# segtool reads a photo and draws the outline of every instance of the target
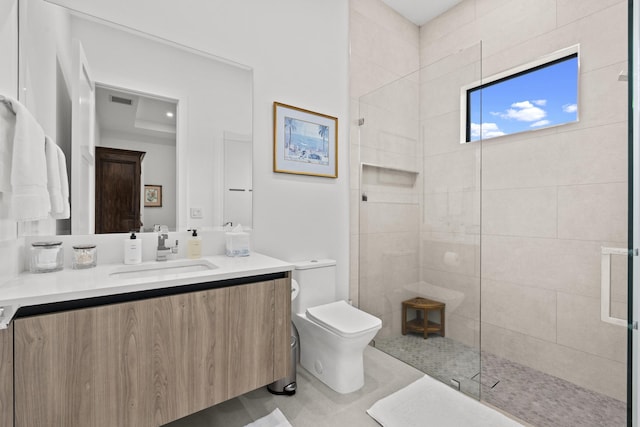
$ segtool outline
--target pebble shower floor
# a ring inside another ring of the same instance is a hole
[[[485,352],[480,360],[478,350],[445,337],[431,336],[425,340],[421,336],[410,335],[375,339],[376,348],[448,384],[454,379],[459,382],[461,391],[476,398],[480,396],[482,400],[520,419],[537,427],[589,427],[593,426],[620,427],[626,426],[626,403],[586,389],[569,382]]]

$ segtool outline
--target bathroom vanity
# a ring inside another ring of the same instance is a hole
[[[5,329],[0,329],[0,427],[18,427],[51,425],[82,426],[159,426],[263,386],[286,376],[290,358],[290,264],[258,254],[243,258],[206,257],[205,261],[215,267],[201,272],[182,269],[157,269],[171,264],[146,263],[129,270],[111,264],[88,270],[68,270],[40,275],[26,274],[0,286],[0,305],[13,314]]]

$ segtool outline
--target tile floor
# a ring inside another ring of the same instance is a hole
[[[320,427],[329,426],[374,427],[379,426],[365,411],[378,400],[424,376],[422,372],[372,347],[367,347],[364,354],[365,372],[365,386],[359,391],[345,395],[337,394],[303,369],[298,367],[297,377],[298,391],[293,397],[271,395],[264,387],[213,407],[166,425],[172,427],[240,427],[268,414],[276,408],[280,409],[294,427]]]
[[[448,384],[452,378],[460,382],[460,390],[474,397],[480,396],[483,401],[538,427],[575,427],[605,426],[609,427],[626,426],[626,407],[625,403],[583,388],[569,382],[501,358],[491,354],[483,353],[481,362],[478,350],[447,338],[432,336],[425,340],[419,335],[408,335],[376,340],[375,347]]]

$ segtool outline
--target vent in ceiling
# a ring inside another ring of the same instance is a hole
[[[111,102],[126,105],[132,105],[132,100],[127,98],[111,95]]]

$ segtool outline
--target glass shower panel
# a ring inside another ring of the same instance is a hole
[[[627,248],[628,82],[623,78],[627,70],[627,41],[623,31],[615,31],[621,39],[608,42],[606,49],[584,36],[579,50],[578,103],[579,122],[479,141],[481,152],[481,354],[482,378],[481,399],[533,425],[542,426],[625,426],[627,413],[627,256],[611,254],[609,271],[607,248]],[[536,43],[509,49],[500,39],[483,41],[482,76],[487,77],[538,58],[526,46],[534,47],[539,55],[545,54]],[[505,96],[503,107],[484,108],[484,122],[508,115],[509,110],[532,104],[550,119],[561,92],[557,90],[550,98],[530,93],[526,99]],[[611,8],[609,18],[616,14],[620,26],[626,25],[625,8]],[[600,284],[610,282],[610,288],[604,293]],[[612,23],[602,24],[602,32],[609,31]],[[608,321],[608,317],[624,319],[619,323]],[[554,44],[553,50],[568,47]]]
[[[420,234],[420,292],[428,298],[444,302],[446,306],[446,336],[441,339],[434,339],[426,349],[429,362],[429,374],[473,397],[479,398],[481,384],[484,380],[480,374],[480,181],[481,144],[460,144],[465,130],[461,124],[466,111],[461,100],[461,87],[475,83],[481,83],[481,42],[421,68],[421,138],[424,149],[423,186],[423,199]]]
[[[377,348],[478,399],[481,381],[479,344],[480,246],[480,144],[460,145],[460,87],[480,80],[480,43],[426,66],[414,73],[361,97],[359,104],[361,123],[360,129],[359,278],[359,307],[381,318],[384,325],[374,341]],[[419,306],[444,303],[444,320],[438,310],[421,310]],[[418,305],[405,303],[417,297],[432,301],[417,300]],[[425,315],[428,332],[424,338]]]
[[[405,285],[417,283],[419,277],[419,240],[418,235],[421,198],[419,174],[422,163],[419,136],[419,105],[418,101],[419,73],[414,73],[361,97],[359,107],[361,120],[360,139],[359,268],[359,304],[360,308],[381,318],[383,325],[376,338],[376,342],[400,335],[401,325],[400,318]]]

